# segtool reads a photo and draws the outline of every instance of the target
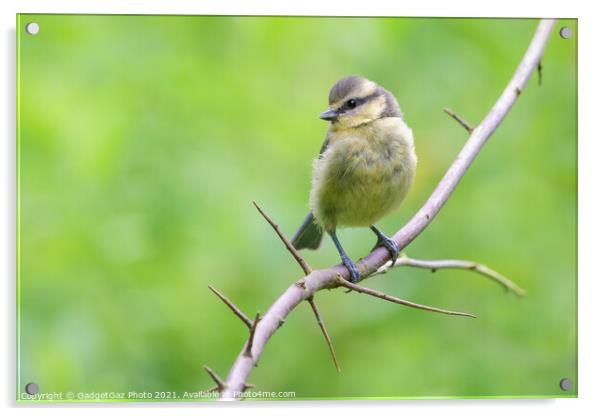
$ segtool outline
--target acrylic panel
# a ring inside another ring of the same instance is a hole
[[[557,19],[527,83],[510,91],[511,108],[439,211],[415,218],[467,141],[483,133],[480,125],[511,80],[541,22],[537,19],[498,19],[66,15],[17,15],[17,182],[18,196],[17,401],[203,401],[236,391],[246,400],[483,398],[488,397],[576,397],[577,393],[577,204],[577,20]],[[342,260],[326,226],[330,214],[337,218],[337,235],[343,250],[364,274],[369,262],[390,256],[383,247],[370,254],[377,240],[368,221],[390,237],[412,220],[428,223],[402,250],[397,266],[356,285],[419,304],[469,313],[477,318],[420,310],[349,289],[334,275],[351,276]],[[319,290],[313,295],[337,363],[306,295],[315,289],[316,271],[303,283],[304,272],[253,201],[275,222],[288,241],[312,208],[324,239],[319,249],[297,251],[313,270],[331,270],[329,290]],[[388,200],[400,197],[401,182],[388,182],[395,175],[410,175],[409,161],[390,154],[391,143],[410,137],[387,124],[412,128],[418,162],[410,189],[400,206]],[[333,162],[336,153],[343,160],[328,174],[333,187],[325,190],[321,202],[309,203],[315,165]],[[284,294],[299,296],[287,317],[271,306]],[[349,75],[359,75],[383,87],[352,79],[328,95],[335,82]],[[346,227],[343,210],[352,210],[360,226]],[[317,158],[328,129],[333,131],[321,157]],[[388,214],[364,218],[368,209]],[[465,126],[444,112],[447,107]]]

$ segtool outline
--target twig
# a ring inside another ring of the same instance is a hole
[[[246,346],[244,354],[249,357],[252,357],[251,350],[252,352],[253,343],[257,326],[260,320],[260,316],[259,312],[257,312],[254,320],[250,329],[250,333],[248,341],[246,345]]]
[[[433,272],[440,269],[460,269],[473,271],[490,279],[501,285],[504,289],[513,293],[520,297],[526,296],[526,291],[511,280],[500,273],[482,264],[470,261],[453,259],[445,260],[423,260],[411,258],[404,254],[398,258],[394,265],[387,263],[378,269],[373,275],[383,274],[393,267],[401,267],[405,266],[432,270]]]
[[[264,218],[272,227],[286,247],[291,254],[304,271],[306,275],[309,275],[312,271],[310,267],[293,246],[285,235],[280,231],[279,227],[259,206],[254,200],[253,203],[256,208]]]
[[[444,108],[443,111],[449,115],[466,129],[469,133],[473,132],[474,128],[462,118],[458,115],[448,108]]]
[[[312,295],[312,297],[308,298],[307,300],[311,307],[313,311],[316,318],[318,324],[323,334],[328,345],[333,361],[338,372],[341,372],[341,370],[331,339],[323,322],[321,315],[317,306]]]
[[[338,284],[356,292],[365,294],[391,302],[410,307],[423,310],[450,315],[477,318],[473,314],[462,312],[448,310],[416,303],[398,298],[379,291],[355,284],[348,281],[339,276],[337,279]]]
[[[252,327],[253,322],[237,307],[224,295],[216,289],[210,285],[208,285],[209,289],[229,307],[235,315],[241,319],[249,329]]]
[[[468,140],[436,188],[422,207],[393,237],[401,250],[407,247],[431,222],[449,198],[477,155],[513,106],[527,81],[541,59],[555,21],[544,19],[540,23],[530,44],[514,74],[495,104],[478,126],[472,132]],[[226,388],[220,392],[220,398],[225,399],[237,398],[244,388],[247,379],[270,337],[276,332],[287,315],[298,305],[319,290],[336,287],[338,277],[349,278],[348,270],[342,264],[325,269],[315,270],[305,277],[303,287],[294,283],[289,286],[272,305],[264,315],[254,337],[254,355],[250,357],[244,354],[245,346],[234,362],[227,379]],[[389,258],[389,252],[384,248],[377,248],[357,264],[364,279],[379,269]]]

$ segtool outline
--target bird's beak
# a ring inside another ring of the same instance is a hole
[[[330,108],[328,108],[328,109],[320,114],[320,119],[328,121],[332,121],[336,119],[338,115],[337,112]]]

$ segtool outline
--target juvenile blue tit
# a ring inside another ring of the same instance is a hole
[[[398,245],[374,226],[377,221],[397,208],[408,192],[414,179],[417,161],[411,129],[406,125],[395,97],[387,90],[375,83],[359,76],[349,76],[338,81],[332,88],[329,95],[329,107],[319,118],[331,122],[321,152],[314,162],[310,204],[311,211],[293,237],[292,244],[298,249],[318,249],[324,231],[330,235],[340,255],[343,265],[349,270],[352,282],[357,282],[361,275],[355,263],[350,260],[339,242],[336,232],[337,228],[351,226],[368,226],[377,236],[377,246],[384,246],[390,254],[392,262],[396,260],[400,251]]]

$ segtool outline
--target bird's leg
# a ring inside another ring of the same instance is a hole
[[[342,264],[346,267],[350,274],[350,281],[353,283],[357,283],[360,278],[360,274],[359,270],[355,264],[348,256],[345,252],[340,243],[336,235],[336,231],[328,232],[333,241],[340,255],[341,261],[342,259]]]
[[[400,253],[400,249],[398,245],[395,241],[388,237],[373,225],[369,227],[377,236],[378,240],[376,245],[375,245],[374,249],[380,246],[385,247],[388,251],[391,257],[392,265],[394,265]]]

